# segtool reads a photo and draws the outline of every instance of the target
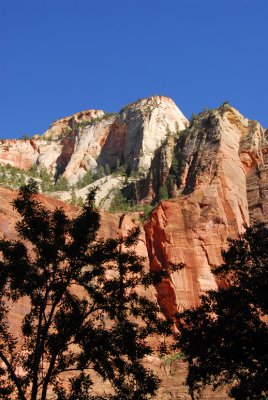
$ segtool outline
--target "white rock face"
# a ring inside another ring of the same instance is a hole
[[[58,158],[62,150],[62,147],[59,140],[55,142],[49,143],[45,143],[41,146],[40,147],[40,154],[37,159],[36,162],[40,167],[43,167],[54,174],[56,166],[56,161]]]
[[[84,187],[80,189],[75,190],[75,194],[77,198],[81,197],[84,202],[88,193],[89,189],[97,188],[95,199],[96,206],[102,209],[109,210],[110,205],[114,195],[117,189],[123,188],[123,180],[121,176],[115,176],[109,175],[93,182],[93,183]],[[54,192],[53,195],[61,200],[70,202],[72,196],[70,191],[62,191],[60,192]]]
[[[161,143],[166,137],[168,132],[174,132],[185,129],[188,125],[188,121],[170,98],[158,96],[144,99],[135,103],[126,109],[123,114],[124,120],[127,126],[126,137],[124,147],[124,159],[128,165],[135,169],[142,171],[149,169],[155,150],[160,147]]]
[[[0,140],[0,164],[4,165],[9,164],[15,167],[27,170],[31,167],[31,165],[35,164],[41,152],[46,147],[46,141],[41,139],[35,140],[30,139],[21,140],[17,140],[14,139],[10,140]]]
[[[13,165],[22,168],[29,169],[32,163],[47,168],[55,177],[65,176],[70,184],[74,184],[89,171],[96,172],[97,168],[108,164],[112,172],[118,164],[126,166],[128,172],[137,171],[147,174],[155,153],[169,133],[174,133],[185,128],[188,124],[187,120],[172,100],[162,96],[153,96],[128,105],[118,114],[112,115],[106,114],[100,110],[87,110],[59,120],[52,124],[43,136],[27,141],[1,141],[0,146],[0,164],[9,162]]]
[[[110,119],[106,120],[106,119],[91,126],[79,129],[78,133],[75,138],[74,149],[64,173],[64,175],[71,184],[77,182],[78,178],[83,176],[85,172],[90,170],[94,172],[96,171],[98,164],[97,160],[102,150],[102,146],[108,136],[112,120]]]
[[[136,102],[125,107],[124,111],[115,116],[104,118],[104,113],[96,110],[98,120],[91,125],[78,127],[72,137],[59,139],[41,148],[38,163],[56,174],[58,170],[73,184],[89,170],[95,172],[98,166],[108,164],[112,170],[118,161],[130,170],[145,172],[149,170],[154,153],[167,136],[168,132],[174,133],[178,130],[182,130],[188,125],[188,121],[170,98],[159,96],[154,96]],[[45,134],[46,138],[52,134],[57,138],[59,134],[56,128],[61,130],[71,120],[70,116],[68,120],[64,119],[55,122]],[[96,114],[90,109],[91,116]],[[73,119],[77,120],[77,113]]]
[[[87,121],[92,121],[102,117],[105,113],[101,110],[86,110],[74,114],[70,116],[59,119],[52,123],[46,132],[42,135],[45,139],[49,139],[54,140],[58,139],[64,135],[66,131],[74,127],[75,124]]]

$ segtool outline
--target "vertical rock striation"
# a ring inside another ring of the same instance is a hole
[[[253,221],[267,221],[267,132],[256,123],[246,119],[233,108],[225,105],[218,110],[202,113],[191,126],[178,139],[174,149],[174,155],[176,159],[176,171],[170,169],[170,174],[175,183],[176,200],[162,202],[153,212],[145,224],[145,229],[151,268],[157,270],[161,268],[168,268],[169,263],[185,262],[186,268],[173,274],[157,288],[158,300],[164,312],[171,316],[177,311],[197,305],[201,294],[206,290],[216,288],[216,283],[211,270],[221,263],[221,249],[226,247],[227,237],[234,237],[243,230],[243,225]]]

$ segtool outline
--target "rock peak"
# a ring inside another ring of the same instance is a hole
[[[177,108],[177,107],[174,101],[169,97],[161,95],[154,95],[147,97],[138,99],[135,101],[127,104],[122,107],[120,111],[124,111],[128,109],[142,108],[148,106],[152,106],[157,107],[162,105],[160,104],[167,104],[167,103]]]
[[[101,110],[96,110],[91,109],[87,110],[81,111],[66,117],[60,119],[53,122],[48,129],[42,136],[46,139],[50,139],[53,140],[57,139],[61,136],[69,129],[73,129],[74,125],[87,121],[92,121],[101,118],[105,115],[105,112]]]
[[[77,120],[75,121],[80,121],[84,119],[88,119],[96,118],[96,116],[104,115],[104,111],[102,110],[88,109],[86,110],[80,111],[75,113],[68,116],[66,116],[54,121],[50,126],[52,126],[60,122],[68,121],[72,119]]]

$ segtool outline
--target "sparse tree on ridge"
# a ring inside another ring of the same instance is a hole
[[[71,220],[62,209],[48,210],[36,200],[37,186],[33,180],[27,185],[21,188],[18,196],[12,204],[21,217],[17,224],[17,229],[20,239],[16,241],[1,239],[0,247],[0,399],[15,398],[21,400],[47,399],[49,393],[59,400],[100,400],[104,399],[117,400],[142,400],[151,399],[159,386],[159,379],[141,363],[144,357],[153,352],[147,340],[149,336],[159,334],[164,336],[170,333],[170,323],[158,316],[159,309],[157,305],[138,293],[137,286],[148,288],[152,283],[161,281],[160,275],[145,271],[143,257],[138,257],[134,250],[139,232],[137,228],[126,237],[106,240],[95,240],[99,225],[99,214],[94,205],[94,191],[90,192],[80,214]],[[21,331],[13,335],[9,326],[9,305],[23,300],[28,302],[21,325]],[[93,395],[91,370],[105,380],[110,381],[114,394]],[[63,379],[64,372],[68,372],[71,377],[67,386]]]

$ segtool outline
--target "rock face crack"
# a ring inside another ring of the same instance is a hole
[[[59,156],[56,160],[56,164],[55,179],[57,180],[59,176],[63,174],[64,173],[71,158],[74,152],[75,145],[76,139],[76,135],[74,131],[72,131],[68,136],[63,138],[61,141],[62,148],[61,153]]]
[[[33,141],[35,140],[30,140],[30,145],[32,146],[33,150],[39,154],[40,154],[40,150],[38,145],[37,147],[37,144]]]

